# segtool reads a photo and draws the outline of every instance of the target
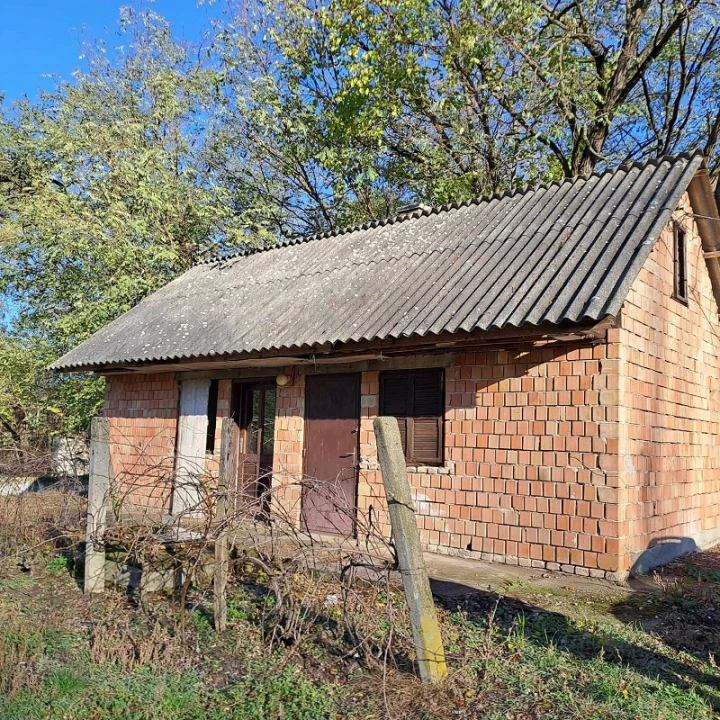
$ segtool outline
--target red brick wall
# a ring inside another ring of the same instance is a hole
[[[667,538],[683,538],[689,547],[693,541],[704,546],[720,537],[720,330],[717,308],[696,228],[688,214],[691,209],[686,196],[676,217],[686,226],[689,298],[687,306],[673,298],[673,265],[674,251],[672,227],[668,226],[632,287],[622,312],[620,329],[610,335],[618,345],[621,382],[618,392],[621,424],[617,473],[621,497],[621,533],[629,564],[637,561],[643,552]]]
[[[297,373],[297,368],[287,367],[284,371],[290,378],[290,382],[285,386],[277,388],[277,404],[275,426],[275,442],[273,462],[273,499],[283,518],[295,523],[299,523],[301,506],[301,488],[299,484],[303,471],[304,418],[305,402],[304,398],[305,384],[305,377]]]
[[[667,228],[634,284],[623,309],[619,328],[610,330],[605,343],[458,354],[446,372],[445,466],[411,468],[410,475],[425,545],[435,551],[595,576],[622,577],[644,550],[666,537],[693,539],[702,545],[720,535],[720,389],[718,313],[695,228],[687,223],[690,299],[687,308],[673,299],[672,229]],[[174,374],[108,376],[106,414],[110,418],[113,463],[129,501],[138,506],[168,510],[177,420],[178,385]],[[304,376],[286,367],[291,383],[278,389],[274,467],[275,501],[287,519],[299,520],[304,421]],[[371,522],[387,531],[388,526],[372,428],[378,409],[379,373],[366,371],[362,377],[359,496],[358,507],[361,528]],[[221,419],[230,412],[231,381],[220,381],[216,446],[219,452]],[[206,461],[211,475],[217,471],[217,452]]]
[[[617,421],[617,407],[608,406],[608,387],[616,383],[614,364],[607,361],[606,345],[584,346],[458,354],[452,367],[446,369],[445,464],[442,468],[426,467],[410,469],[410,479],[421,524],[422,539],[430,550],[515,564],[556,569],[599,577],[618,570],[616,491],[607,484],[605,471],[615,446],[607,438]],[[365,520],[375,514],[375,522],[387,528],[381,476],[378,470],[372,422],[378,411],[378,373],[364,373],[362,386],[361,457],[359,512]]]
[[[441,468],[413,468],[410,475],[421,520],[423,540],[431,550],[600,576],[618,569],[616,489],[608,486],[605,469],[613,463],[608,457],[614,446],[607,438],[617,434],[617,407],[607,406],[617,384],[617,361],[608,359],[605,345],[520,351],[460,354],[446,371],[445,466]],[[151,376],[112,376],[108,378],[107,413],[111,419],[114,464],[131,505],[169,510],[178,400],[177,380],[170,374]],[[274,468],[275,503],[290,520],[299,520],[304,420],[304,377],[287,368],[292,382],[278,390]],[[372,421],[377,412],[379,385],[377,372],[362,374],[361,465],[359,484],[360,525],[369,520],[388,531],[381,480],[377,467]],[[216,446],[219,450],[221,418],[230,412],[231,381],[220,381]],[[213,475],[217,468],[217,453],[207,459],[207,470]]]
[[[106,378],[105,416],[109,419],[112,469],[119,485],[120,498],[126,509],[147,509],[157,511],[169,510],[177,426],[178,400],[178,384],[174,373],[150,375],[111,375]]]

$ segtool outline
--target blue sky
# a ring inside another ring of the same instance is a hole
[[[172,24],[176,36],[189,39],[198,39],[209,25],[208,18],[212,16],[217,7],[206,3],[198,7],[197,0],[134,0],[17,0],[0,0],[2,19],[0,23],[0,92],[8,103],[26,96],[36,100],[41,89],[52,89],[53,79],[44,75],[57,75],[69,79],[73,71],[82,65],[80,45],[97,37],[105,39],[110,46],[116,31],[120,7],[130,5],[140,8],[149,8],[166,17]],[[0,327],[10,322],[15,314],[15,308],[8,298],[0,297]]]
[[[0,0],[2,19],[0,23],[0,94],[4,94],[7,102],[26,96],[35,99],[40,88],[48,89],[52,88],[52,80],[42,75],[59,75],[69,79],[72,72],[82,64],[80,46],[82,42],[98,37],[111,41],[116,30],[120,7],[126,5],[149,8],[164,16],[171,22],[178,37],[195,39],[201,35],[216,8],[206,3],[198,8],[196,0],[158,0],[153,3],[144,0],[134,2],[118,0]]]

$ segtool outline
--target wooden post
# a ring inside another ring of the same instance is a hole
[[[446,664],[443,644],[426,568],[423,559],[419,533],[406,468],[397,421],[394,417],[378,417],[374,421],[378,455],[388,506],[393,536],[410,616],[420,675],[424,682],[437,682],[446,675]]]
[[[233,463],[234,420],[227,416],[222,421],[219,471],[215,518],[218,531],[215,541],[214,594],[214,623],[216,631],[221,632],[226,629],[227,619],[227,598],[226,589],[229,571],[229,541],[227,528],[225,524],[229,509],[229,496]]]
[[[85,555],[84,593],[103,593],[105,588],[105,557],[104,538],[107,528],[107,508],[110,483],[110,465],[109,424],[107,418],[93,417],[91,425],[91,439],[90,454]]]

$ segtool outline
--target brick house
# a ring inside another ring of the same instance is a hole
[[[353,516],[387,527],[371,422],[380,413],[399,419],[423,540],[430,551],[618,579],[720,539],[720,322],[720,221],[702,157],[696,154],[625,166],[581,179],[434,209],[418,207],[391,219],[320,236],[285,240],[271,249],[247,251],[191,269],[54,363],[59,371],[93,371],[107,377],[105,412],[110,421],[113,473],[134,479],[125,496],[128,505],[178,514],[193,500],[177,489],[190,461],[209,475],[216,471],[222,417],[234,417],[237,486],[257,491],[269,483],[297,523],[308,531],[353,533]],[[349,505],[352,514],[339,515],[314,489],[301,490],[298,479],[314,477]]]

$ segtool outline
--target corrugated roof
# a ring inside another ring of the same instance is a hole
[[[318,345],[532,325],[600,320],[618,312],[632,283],[703,159],[698,153],[625,166],[589,177],[424,211],[419,215],[371,223],[332,234],[284,240],[272,249],[245,252],[226,259],[198,265],[133,308],[54,363],[53,369],[63,370],[307,348]]]

